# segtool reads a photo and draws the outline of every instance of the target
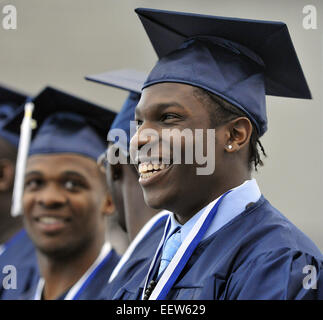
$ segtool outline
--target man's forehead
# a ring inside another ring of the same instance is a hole
[[[37,169],[47,170],[48,168],[53,171],[53,170],[60,171],[65,171],[70,169],[74,171],[79,170],[92,171],[92,169],[98,167],[96,163],[93,159],[86,157],[82,155],[74,154],[36,154],[38,155],[33,155],[28,158],[27,165],[27,169],[37,170]],[[53,163],[58,164],[53,167]]]
[[[166,83],[159,83],[148,87],[143,90],[141,97],[135,111],[137,116],[141,115],[141,113],[155,108],[161,109],[171,105],[181,107],[183,107],[183,102],[187,99],[191,100],[194,96],[195,87],[188,85],[180,83],[164,82]]]

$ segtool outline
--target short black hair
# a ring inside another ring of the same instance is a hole
[[[249,118],[245,112],[228,102],[222,98],[208,91],[201,88],[195,87],[193,93],[196,98],[200,100],[207,109],[210,114],[210,119],[212,127],[214,128],[218,127],[235,119],[239,117],[245,117]],[[256,172],[258,165],[263,166],[264,164],[261,159],[258,147],[259,146],[262,154],[266,157],[266,153],[259,139],[259,135],[257,130],[255,126],[251,120],[253,128],[250,140],[249,148],[249,152],[248,169],[251,170],[253,165]]]

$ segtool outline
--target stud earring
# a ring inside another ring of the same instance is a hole
[[[229,145],[227,146],[230,151],[232,149],[232,145]]]

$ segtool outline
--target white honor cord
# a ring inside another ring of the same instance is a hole
[[[41,300],[41,298],[45,282],[44,278],[40,278],[37,285],[36,291],[34,296],[34,300]]]
[[[107,241],[103,246],[99,255],[92,265],[90,267],[83,275],[73,286],[68,292],[64,299],[65,300],[73,300],[73,299],[76,295],[82,286],[84,282],[85,282],[95,269],[104,259],[110,252],[111,250],[111,244]],[[43,278],[42,277],[39,281],[36,291],[35,297],[34,300],[40,300],[44,286],[45,282]]]
[[[186,250],[192,241],[199,232],[209,213],[215,205],[220,198],[219,197],[208,205],[203,213],[191,230],[181,245],[173,258],[165,270],[153,291],[152,292],[148,300],[156,300],[164,286],[172,275],[176,267],[182,258]]]
[[[28,154],[32,128],[32,114],[34,107],[34,103],[28,102],[25,106],[25,112],[21,127],[21,131],[20,135],[16,165],[15,179],[14,184],[13,197],[11,210],[11,214],[14,218],[22,213],[22,200],[24,188],[24,179],[26,167],[27,156]]]
[[[111,283],[115,278],[118,274],[124,265],[129,259],[133,252],[136,248],[137,246],[150,230],[155,223],[161,218],[165,215],[165,217],[169,215],[169,211],[163,210],[157,214],[146,223],[131,243],[126,251],[123,255],[116,267],[114,269],[107,283]]]

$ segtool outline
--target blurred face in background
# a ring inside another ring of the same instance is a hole
[[[45,154],[31,156],[28,160],[25,181],[25,185],[23,201],[24,209],[24,219],[26,228],[37,249],[44,254],[56,256],[66,256],[83,250],[88,246],[99,241],[104,241],[106,228],[106,221],[105,216],[110,213],[107,204],[107,189],[104,177],[95,161],[89,158],[75,154]]]

